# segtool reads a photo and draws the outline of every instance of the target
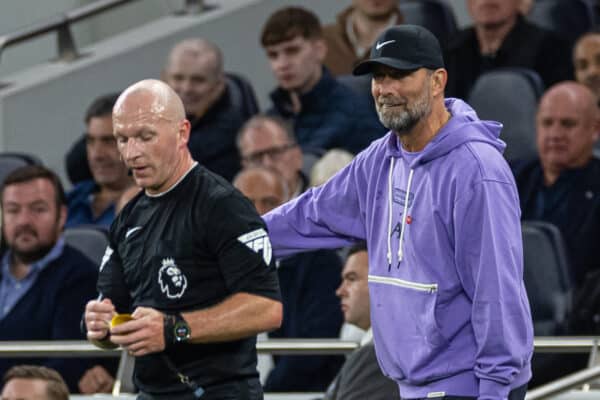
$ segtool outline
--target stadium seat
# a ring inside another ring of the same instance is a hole
[[[11,173],[15,169],[28,165],[43,165],[42,161],[37,157],[31,154],[11,152],[4,152],[0,154],[0,184],[3,182],[7,175]]]
[[[239,75],[231,73],[226,73],[226,82],[231,101],[235,107],[241,110],[245,118],[249,118],[258,113],[259,109],[255,93],[253,87],[247,79]]]
[[[507,145],[504,154],[505,158],[511,163],[528,160],[537,157],[535,135],[535,116],[538,102],[544,90],[544,86],[540,77],[535,71],[523,68],[500,68],[481,75],[476,81],[468,97],[468,103],[474,108],[481,119],[498,121],[502,123],[503,127],[500,137]]]
[[[581,35],[593,29],[596,21],[595,13],[590,1],[586,0],[538,0],[533,2],[532,7],[527,17],[530,21],[538,25],[555,32],[572,43]]]
[[[398,5],[403,14],[405,23],[410,24],[423,26],[432,32],[442,44],[446,43],[449,38],[457,31],[457,25],[455,16],[452,8],[446,0],[400,0]]]
[[[92,225],[83,225],[79,226],[66,228],[63,234],[66,243],[71,246],[80,251],[98,265],[100,265],[103,256],[108,245],[108,235],[106,231],[100,227]]]
[[[564,333],[565,324],[572,307],[572,286],[568,261],[562,236],[557,227],[549,223],[538,221],[523,221],[522,226],[524,262],[524,280],[530,303],[534,325],[534,335],[539,336],[550,336]]]
[[[336,78],[338,82],[339,82],[353,90],[356,94],[371,96],[371,77],[369,73],[365,75],[356,76],[352,75],[341,75]]]

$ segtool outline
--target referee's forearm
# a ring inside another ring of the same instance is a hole
[[[261,332],[277,329],[281,325],[282,315],[282,302],[265,297],[246,293],[238,293],[229,297],[222,302],[210,308],[181,314],[191,328],[191,335],[190,342],[195,343],[201,343],[218,342],[235,340],[255,335]]]

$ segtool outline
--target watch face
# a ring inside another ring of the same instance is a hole
[[[190,329],[186,322],[184,321],[177,321],[174,326],[174,335],[175,339],[177,342],[181,342],[186,340],[190,338]]]

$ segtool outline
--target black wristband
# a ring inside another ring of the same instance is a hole
[[[164,327],[163,332],[165,343],[165,348],[175,344],[182,343],[188,341],[191,335],[191,330],[189,326],[181,314],[177,313],[178,314],[165,314],[164,321]]]

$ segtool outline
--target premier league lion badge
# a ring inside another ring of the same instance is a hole
[[[162,260],[162,265],[158,272],[158,281],[162,292],[170,299],[177,299],[182,297],[187,287],[187,278],[177,266],[172,258],[166,258]]]

